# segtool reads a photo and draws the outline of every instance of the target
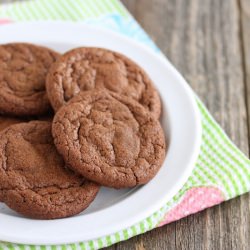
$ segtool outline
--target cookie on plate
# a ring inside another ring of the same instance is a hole
[[[158,120],[147,110],[137,102],[130,98],[124,96],[120,96],[112,92],[100,90],[83,91],[76,96],[56,113],[52,125],[52,134],[54,138],[54,142],[59,152],[72,169],[89,179],[102,185],[116,188],[131,187],[146,183],[153,178],[160,168],[165,157],[166,150],[164,133]]]
[[[3,201],[13,210],[27,217],[39,219],[50,219],[61,218],[71,216],[81,212],[93,201],[99,189],[98,185],[83,178],[69,170],[61,157],[58,153],[54,145],[51,133],[51,123],[43,121],[32,121],[32,122],[13,125],[7,128],[0,133],[0,195]]]
[[[46,113],[50,109],[50,105],[45,88],[45,81],[47,73],[51,65],[55,61],[59,54],[47,48],[25,43],[11,43],[9,44],[0,45],[0,113],[17,116],[36,115],[41,115]]]
[[[130,97],[139,102],[157,118],[160,118],[161,108],[160,98],[149,77],[145,71],[138,65],[124,55],[109,50],[98,48],[92,48],[80,48],[74,49],[61,56],[49,71],[46,82],[46,87],[49,99],[55,111],[56,111],[73,97],[80,91],[90,90],[98,88],[105,88],[116,93]]]
[[[10,126],[11,125],[23,122],[25,122],[25,120],[22,120],[17,118],[2,116],[0,116],[0,131],[1,131]],[[0,193],[0,202],[2,202],[1,191]]]
[[[0,131],[4,130],[6,128],[11,125],[24,122],[26,121],[25,119],[21,119],[7,116],[1,116],[0,114]]]

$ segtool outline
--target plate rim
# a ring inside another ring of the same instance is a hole
[[[179,179],[175,186],[168,192],[162,200],[150,205],[150,209],[148,208],[141,212],[139,217],[139,214],[134,215],[120,226],[112,227],[105,234],[104,232],[97,236],[83,239],[85,237],[72,237],[72,240],[66,239],[42,239],[36,240],[22,237],[5,234],[3,229],[2,231],[0,227],[0,240],[11,242],[26,244],[65,244],[91,240],[115,233],[131,226],[141,221],[151,215],[158,210],[177,193],[184,184],[190,175],[195,165],[194,163],[198,156],[201,143],[201,119],[197,104],[195,100],[195,96],[188,84],[175,68],[166,58],[159,55],[145,45],[138,42],[126,36],[104,28],[96,27],[80,22],[76,23],[71,21],[34,21],[30,22],[24,22],[5,24],[0,27],[0,35],[2,30],[9,27],[20,28],[28,25],[31,26],[40,26],[40,29],[43,25],[47,26],[60,25],[77,26],[82,29],[88,30],[88,29],[107,34],[119,40],[123,40],[130,45],[142,50],[158,60],[168,68],[178,80],[186,95],[193,109],[193,114],[195,118],[194,124],[196,132],[196,136],[194,139],[193,150],[192,154],[189,158],[184,174]],[[51,222],[59,225],[62,220],[66,221],[67,220],[75,221],[80,219],[77,217],[66,218],[66,219],[50,221],[35,221],[39,223],[47,224],[43,222]],[[109,207],[99,211],[91,213],[100,216],[100,213],[106,212]],[[12,221],[12,216],[8,215],[3,215],[7,221]],[[29,221],[31,225],[34,220],[19,218],[14,219]],[[123,205],[124,201],[123,201],[113,206]],[[0,212],[0,220],[4,218]],[[48,43],[51,41],[48,38]],[[50,223],[47,223],[48,226]]]

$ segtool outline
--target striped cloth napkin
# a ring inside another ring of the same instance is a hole
[[[139,223],[112,235],[108,235],[98,239],[87,242],[80,242],[68,245],[50,246],[31,246],[0,242],[0,250],[9,250],[18,249],[22,250],[30,248],[32,250],[38,247],[45,250],[54,249],[98,249],[124,240],[152,229],[182,218],[242,194],[250,190],[250,162],[246,156],[233,144],[220,127],[211,116],[199,99],[197,99],[197,103],[202,119],[202,141],[201,150],[194,169],[188,180],[178,193],[158,211]],[[159,52],[156,46],[133,18],[122,5],[118,0],[76,0],[72,1],[62,0],[37,0],[32,1],[3,5],[0,8],[0,24],[22,21],[47,20],[60,20],[81,21],[91,25],[113,30],[136,40],[146,45]]]

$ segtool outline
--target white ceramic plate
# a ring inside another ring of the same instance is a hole
[[[157,55],[149,49],[127,38],[106,30],[99,29],[84,25],[66,22],[33,22],[4,25],[0,27],[0,43],[15,42],[31,42],[47,46],[61,52],[80,46],[94,46],[108,48],[123,53],[134,60],[146,70],[158,89],[162,98],[163,108],[162,123],[165,133],[169,139],[169,147],[166,159],[161,169],[154,179],[147,184],[139,188],[118,190],[102,188],[96,199],[86,211],[74,217],[58,220],[33,220],[21,217],[0,202],[0,240],[11,242],[34,244],[61,244],[89,240],[104,236],[126,228],[149,216],[160,208],[177,193],[190,175],[199,152],[201,137],[201,123],[194,97],[188,85],[174,67],[165,59],[161,56]]]

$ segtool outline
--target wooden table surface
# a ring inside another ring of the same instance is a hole
[[[212,114],[236,144],[245,154],[249,155],[250,111],[250,0],[121,0],[156,43],[188,81],[195,91],[204,102]],[[112,250],[133,249],[137,250],[168,249],[178,249],[198,250],[202,249],[227,250],[231,249],[235,250],[250,249],[250,194],[244,195],[199,213],[133,238],[125,242],[120,243],[105,249]],[[11,0],[3,0],[0,2],[14,2]]]

